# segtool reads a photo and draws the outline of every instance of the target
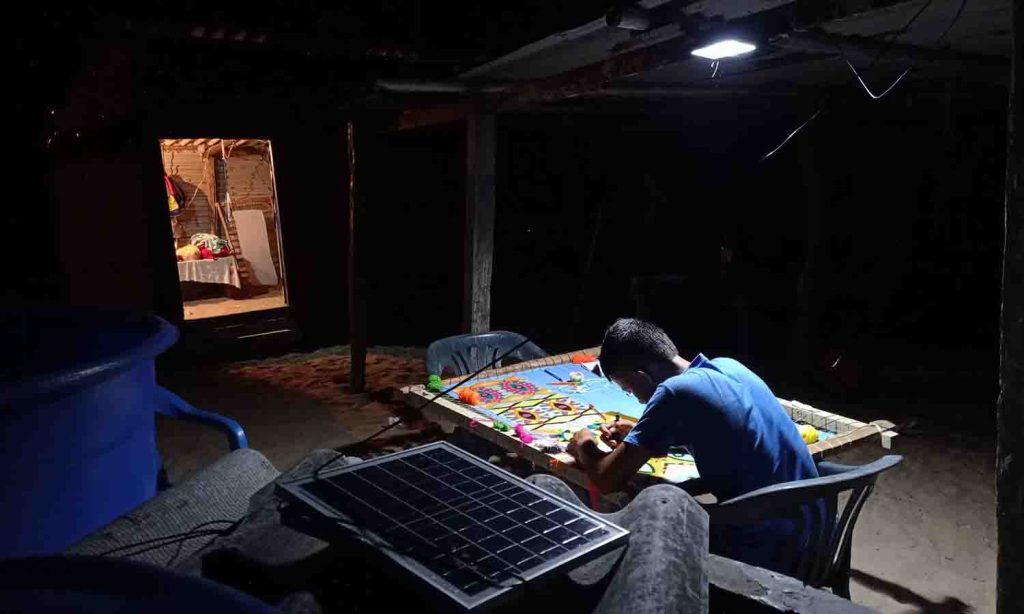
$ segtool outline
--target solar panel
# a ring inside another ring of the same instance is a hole
[[[278,484],[279,492],[306,509],[311,508],[318,512],[313,521],[296,528],[330,539],[341,530],[378,549],[434,591],[469,611],[508,597],[524,581],[532,581],[563,568],[572,568],[626,542],[629,532],[582,508],[559,499],[511,474],[441,441],[308,477]]]

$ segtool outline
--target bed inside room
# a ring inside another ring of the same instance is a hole
[[[169,247],[176,259],[185,320],[196,320],[286,307],[287,299],[271,141],[262,139],[182,138],[160,140],[169,219],[171,243]]]

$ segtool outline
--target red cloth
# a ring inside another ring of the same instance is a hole
[[[214,260],[214,253],[209,249],[205,247],[201,247],[200,250],[203,259],[208,260]]]

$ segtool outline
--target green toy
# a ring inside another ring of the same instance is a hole
[[[426,385],[427,389],[433,392],[440,392],[443,390],[443,386],[442,381],[439,375],[435,374],[432,374],[428,376],[428,381]]]

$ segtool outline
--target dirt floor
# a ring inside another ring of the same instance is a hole
[[[286,306],[283,288],[278,288],[265,294],[245,299],[234,299],[226,297],[220,297],[188,301],[183,302],[185,320],[192,320],[279,308]]]
[[[419,373],[423,364],[422,351],[376,349],[367,359],[367,392],[351,394],[347,385],[349,366],[347,348],[330,348],[309,354],[287,356],[256,362],[243,362],[160,375],[161,383],[185,398],[195,406],[229,416],[239,421],[246,431],[249,446],[265,454],[278,469],[288,469],[315,448],[333,448],[363,439],[389,423],[388,419],[404,410],[404,404],[392,402],[391,389],[423,380]],[[158,443],[171,481],[180,480],[227,452],[224,436],[205,427],[158,417]],[[420,430],[401,425],[392,432],[399,437]]]
[[[958,436],[935,429],[898,437],[895,451],[905,456],[904,463],[882,476],[862,512],[856,528],[852,564],[852,600],[884,612],[986,613],[995,611],[995,574],[996,548],[994,470],[994,442],[977,436]],[[835,460],[856,464],[872,461],[882,452],[879,447],[869,446],[840,453]]]
[[[882,477],[862,513],[856,529],[853,554],[853,600],[886,613],[939,612],[994,612],[995,596],[994,440],[919,420],[896,440],[896,452],[906,457],[902,464]],[[375,348],[368,360],[368,394],[354,395],[347,392],[348,359],[345,348],[331,348],[312,353],[164,375],[160,381],[195,405],[236,418],[246,429],[250,446],[264,453],[280,469],[288,468],[314,448],[334,447],[360,440],[387,424],[388,418],[402,412],[402,406],[391,401],[388,389],[424,380],[422,350],[397,348]],[[163,419],[158,423],[158,442],[172,481],[181,479],[228,451],[223,437],[205,428]],[[825,409],[860,419],[888,417],[907,410],[874,403],[870,410],[874,415],[864,415],[864,407],[820,406]],[[842,452],[835,460],[857,464],[871,461],[886,452],[876,445],[872,444]],[[942,408],[943,415],[964,415],[992,409],[982,405]],[[423,424],[413,424],[413,428],[396,427],[395,434],[413,436]]]

